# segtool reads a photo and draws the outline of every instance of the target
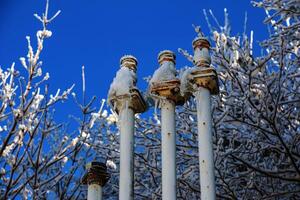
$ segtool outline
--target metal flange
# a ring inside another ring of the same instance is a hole
[[[176,63],[176,56],[172,51],[168,50],[163,50],[165,51],[161,51],[158,55],[158,61],[161,66],[164,61],[169,61],[174,63],[175,65]]]
[[[133,57],[135,56],[129,55],[123,55],[125,56],[121,57],[120,62],[121,67],[126,67],[134,71],[135,73],[137,69],[137,67],[138,62],[137,58]]]
[[[194,39],[192,43],[193,49],[195,50],[197,48],[201,48],[199,49],[204,48],[210,49],[210,44],[207,38],[205,37],[198,37]]]
[[[90,185],[91,184],[96,184],[102,186],[104,186],[108,180],[109,180],[110,176],[107,172],[107,168],[105,164],[106,163],[96,162],[98,161],[94,161],[92,162],[87,164],[86,166],[86,170],[87,170],[85,174],[82,178],[81,182],[84,184]]]
[[[196,70],[191,73],[192,79],[192,83],[196,84],[199,87],[203,87],[208,89],[212,95],[217,95],[219,92],[219,87],[217,73],[215,69],[211,67],[206,68],[202,67],[199,67],[199,70]]]
[[[150,90],[151,94],[152,94],[163,97],[169,100],[171,100],[177,105],[183,105],[185,101],[185,99],[180,93],[180,80],[178,79],[173,79],[175,80],[156,82],[152,83]]]
[[[129,92],[129,94],[120,95],[112,97],[109,101],[112,107],[113,108],[114,108],[116,113],[119,114],[119,113],[124,107],[126,102],[128,102],[128,108],[132,109],[135,113],[142,113],[146,111],[147,110],[147,106],[145,101],[143,97],[137,88],[131,88]]]

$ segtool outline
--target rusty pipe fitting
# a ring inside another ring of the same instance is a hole
[[[121,67],[126,67],[136,72],[137,68],[138,61],[137,58],[133,57],[135,56],[129,55],[123,55],[125,56],[121,57],[120,62]]]
[[[174,54],[175,53],[169,50],[163,50],[165,51],[161,51],[158,55],[158,61],[161,66],[164,61],[169,61],[174,63],[175,65],[176,63],[176,55]]]
[[[192,43],[193,49],[195,50],[197,48],[201,48],[199,49],[205,48],[210,49],[210,44],[207,38],[205,37],[198,37],[194,39]]]
[[[93,161],[91,162],[86,164],[86,172],[82,179],[82,183],[87,185],[96,184],[102,186],[104,186],[109,179],[110,177],[107,171],[107,168],[105,163],[102,163],[97,161]]]

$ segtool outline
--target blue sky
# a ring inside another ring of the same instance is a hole
[[[248,0],[208,0],[204,1],[196,0],[155,0],[147,1],[129,0],[125,1],[75,0],[50,0],[50,15],[60,9],[63,13],[48,27],[53,33],[51,38],[45,41],[44,51],[40,57],[44,64],[43,70],[50,73],[50,86],[53,92],[58,88],[64,89],[75,83],[76,85],[75,92],[81,92],[81,66],[85,64],[87,96],[97,95],[100,99],[105,98],[111,82],[116,72],[119,68],[119,58],[125,54],[131,54],[137,57],[139,61],[138,71],[139,85],[143,91],[146,86],[142,78],[151,75],[157,67],[157,55],[161,50],[168,49],[177,52],[178,47],[192,51],[191,42],[195,36],[191,23],[202,26],[205,32],[208,33],[207,26],[202,11],[204,9],[212,9],[219,21],[223,22],[223,9],[227,8],[232,26],[233,33],[243,33],[244,14],[247,10],[248,16],[248,33],[254,29],[254,42],[260,41],[266,37],[266,28],[262,22],[265,16],[262,9],[253,8]],[[36,30],[40,28],[40,23],[33,17],[33,13],[40,13],[44,10],[45,0],[0,0],[0,67],[5,68],[9,67],[14,60],[20,69],[19,57],[27,55],[27,47],[25,36],[29,35],[34,39]],[[183,57],[177,54],[177,69],[189,63]],[[67,104],[63,106],[72,114],[75,105]]]

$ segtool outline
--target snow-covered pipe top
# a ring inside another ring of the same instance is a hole
[[[194,55],[193,60],[194,60],[194,64],[199,67],[209,67],[211,63],[210,53],[209,55],[210,44],[207,38],[203,37],[198,37],[194,39],[192,43],[194,51]]]
[[[131,55],[123,55],[125,56],[121,57],[120,62],[121,67],[126,67],[134,71],[135,73],[137,69],[138,60],[133,56]]]
[[[172,51],[168,50],[163,50],[165,51],[160,52],[158,56],[158,61],[160,65],[160,66],[154,73],[150,81],[150,84],[162,82],[160,81],[167,81],[174,80],[176,77],[175,60],[176,56],[175,55]]]
[[[165,51],[161,51],[158,55],[158,61],[160,65],[162,65],[164,61],[169,61],[174,63],[175,64],[176,64],[175,59],[176,61],[176,56],[172,51],[168,50],[163,50]]]
[[[115,98],[113,97],[123,95],[127,94],[130,94],[130,89],[135,87],[136,85],[137,79],[136,75],[137,63],[137,59],[134,57],[130,55],[125,55],[120,59],[120,63],[121,67],[116,74],[116,77],[114,78],[112,83],[111,83],[108,95],[108,99]]]

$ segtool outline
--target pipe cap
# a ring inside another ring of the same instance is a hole
[[[210,48],[210,44],[207,38],[205,37],[197,37],[193,40],[192,45],[194,50],[197,48],[205,48],[209,49]]]
[[[158,61],[160,65],[161,65],[163,61],[170,61],[174,63],[175,65],[176,61],[176,55],[174,54],[175,53],[169,50],[163,50],[165,51],[161,51],[158,55]]]
[[[97,184],[101,186],[105,185],[105,184],[109,179],[110,177],[107,171],[107,168],[105,163],[100,162],[96,161],[92,161],[92,162],[86,164],[86,168],[87,172],[85,174],[82,179],[82,183],[90,185],[91,184]]]
[[[138,59],[131,55],[125,55],[121,57],[120,62],[121,67],[126,67],[134,71],[138,70],[137,69]]]

